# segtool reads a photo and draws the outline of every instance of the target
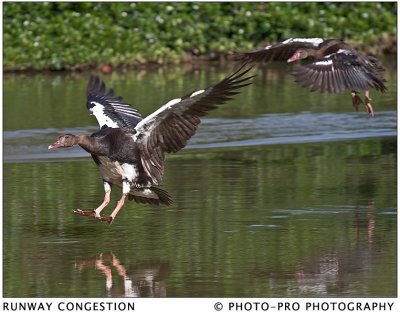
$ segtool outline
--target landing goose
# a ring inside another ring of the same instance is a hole
[[[247,75],[252,67],[244,66],[219,82],[205,89],[192,92],[180,98],[173,99],[148,116],[143,119],[139,112],[123,101],[121,97],[115,96],[112,89],[106,90],[105,83],[100,81],[99,77],[91,77],[87,89],[87,107],[91,114],[95,116],[101,129],[92,135],[81,135],[65,134],[60,136],[48,149],[66,148],[78,145],[91,154],[93,159],[99,168],[103,181],[105,194],[103,202],[93,211],[74,210],[74,214],[92,217],[111,223],[124,204],[126,197],[139,203],[145,203],[157,205],[170,205],[172,200],[168,193],[157,186],[161,183],[164,172],[164,153],[174,153],[185,147],[188,141],[195,133],[200,121],[200,117],[229,100],[237,93],[239,89],[250,84],[252,76]],[[112,213],[107,216],[101,216],[101,211],[109,204],[112,185],[122,187],[122,195]]]

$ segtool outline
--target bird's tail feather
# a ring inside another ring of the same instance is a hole
[[[171,205],[173,201],[172,200],[172,199],[166,191],[160,188],[153,186],[152,187],[139,189],[131,189],[130,194],[129,192],[128,198],[129,200],[133,200],[138,203],[150,204],[155,205]]]

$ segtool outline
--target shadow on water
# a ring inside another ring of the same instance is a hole
[[[288,75],[274,68],[260,69],[256,81],[233,101],[205,118],[196,135],[185,150],[167,157],[163,187],[173,196],[174,204],[169,207],[157,207],[132,203],[126,204],[112,225],[72,215],[75,208],[92,209],[100,203],[104,194],[99,172],[88,154],[78,148],[48,152],[47,147],[61,132],[91,133],[97,130],[94,119],[86,113],[84,98],[87,75],[6,76],[4,82],[4,110],[3,271],[3,293],[5,297],[48,297],[157,296],[177,297],[254,296],[264,297],[293,296],[396,296],[397,212],[396,72],[394,67],[385,72],[391,89],[386,94],[374,94],[376,116],[369,120],[363,112],[353,112],[349,95],[327,95],[312,93],[293,84]],[[169,100],[221,79],[230,69],[211,68],[206,71],[200,69],[112,74],[103,79],[145,115]],[[115,205],[122,191],[114,189],[108,211]]]

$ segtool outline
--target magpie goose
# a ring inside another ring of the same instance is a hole
[[[380,75],[385,69],[379,65],[377,59],[371,56],[367,56],[357,51],[341,40],[336,39],[306,38],[291,38],[284,41],[267,46],[262,49],[250,52],[240,53],[236,55],[236,59],[241,61],[254,63],[281,60],[287,60],[289,63],[300,60],[308,60],[306,64],[294,67],[292,74],[294,75],[295,81],[304,86],[310,87],[311,91],[320,90],[320,92],[336,93],[340,93],[347,89],[351,90],[353,106],[358,110],[358,106],[363,103],[359,96],[357,95],[358,91],[365,91],[365,104],[369,117],[374,115],[369,94],[369,88],[374,88],[382,92],[386,90],[385,79]]]
[[[100,126],[100,130],[92,135],[81,135],[65,134],[60,136],[48,149],[72,147],[77,144],[90,153],[93,159],[99,168],[103,180],[105,194],[103,202],[93,211],[83,211],[79,209],[73,212],[78,215],[92,217],[111,223],[124,204],[126,197],[139,203],[145,203],[157,205],[170,205],[172,200],[168,193],[157,186],[161,183],[164,172],[164,153],[174,153],[185,147],[188,141],[195,133],[200,121],[200,117],[205,115],[211,110],[231,99],[235,94],[239,93],[238,89],[251,84],[250,80],[253,76],[246,75],[253,67],[243,66],[221,81],[205,89],[190,93],[185,96],[171,100],[150,115],[143,119],[138,111],[122,101],[122,97],[115,96],[112,89],[106,90],[105,82],[100,82],[99,77],[91,77],[87,89],[87,108],[96,118]],[[122,196],[110,216],[100,216],[101,211],[109,204],[112,185],[122,187]]]

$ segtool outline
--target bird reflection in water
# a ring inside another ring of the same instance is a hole
[[[94,258],[82,260],[76,263],[76,267],[81,271],[88,267],[92,267],[93,266],[103,274],[106,280],[106,288],[107,296],[132,297],[166,297],[166,288],[163,280],[169,270],[168,263],[158,262],[147,262],[137,265],[133,268],[133,272],[128,272],[127,269],[113,253],[101,253]],[[122,280],[122,282],[114,278],[115,272],[118,274],[118,278]]]
[[[373,239],[375,227],[374,212],[375,209],[373,200],[368,203],[368,205],[366,210],[367,214],[367,221],[368,243],[371,244],[373,243]],[[360,231],[363,225],[363,222],[359,215],[359,212],[356,212],[356,214],[354,226],[356,234],[356,239],[359,240],[360,238]]]
[[[360,209],[356,209],[353,226],[354,230],[354,246],[350,246],[345,248],[340,248],[333,251],[323,253],[296,267],[295,274],[296,283],[295,290],[301,293],[320,293],[324,294],[337,292],[340,286],[342,291],[344,283],[349,282],[344,279],[357,279],[368,275],[368,271],[371,270],[374,263],[374,251],[373,247],[374,241],[375,219],[374,220],[375,208],[374,201],[369,201],[368,204]],[[352,288],[350,284],[347,289],[351,292]]]
[[[282,270],[279,265],[275,268],[267,268],[264,266],[257,267],[251,270],[250,274],[259,281],[265,281],[270,287],[273,291],[276,287],[285,287],[289,295],[298,296],[310,295],[317,296],[335,295],[341,293],[351,293],[356,292],[361,295],[369,295],[368,286],[362,288],[357,287],[358,283],[365,283],[365,278],[371,277],[371,271],[376,263],[377,246],[382,251],[382,244],[375,235],[375,227],[376,211],[374,201],[370,201],[365,205],[351,207],[349,211],[354,213],[352,226],[350,228],[350,232],[346,236],[331,240],[325,240],[333,245],[326,246],[326,249],[320,251],[315,250],[311,256],[299,254],[298,260],[293,267],[294,270]],[[322,237],[325,235],[321,229]],[[334,213],[341,213],[335,210]],[[340,242],[336,247],[337,242]]]

